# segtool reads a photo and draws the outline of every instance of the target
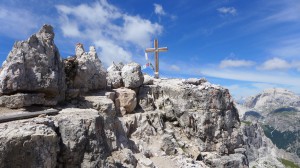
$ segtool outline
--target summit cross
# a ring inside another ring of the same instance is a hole
[[[156,38],[154,41],[154,48],[148,48],[144,51],[147,53],[149,53],[154,52],[155,54],[155,78],[157,78],[158,80],[159,76],[159,57],[158,53],[161,52],[168,51],[168,49],[169,48],[165,47],[158,48],[158,41]]]

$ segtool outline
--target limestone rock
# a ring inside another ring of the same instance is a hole
[[[196,85],[201,85],[199,84],[204,83],[208,81],[204,78],[199,79],[195,78],[190,78],[186,80],[182,83]]]
[[[136,94],[133,90],[125,88],[120,88],[118,89],[114,89],[114,90],[116,93],[116,97],[115,102],[117,110],[123,115],[128,114],[126,113],[131,113],[135,108],[137,104],[137,101]]]
[[[188,136],[199,138],[205,145],[202,146],[202,151],[217,151],[221,154],[234,153],[234,149],[241,147],[243,141],[241,132],[239,130],[240,123],[238,113],[234,105],[228,90],[216,85],[211,84],[207,82],[202,83],[199,85],[184,84],[181,80],[175,79],[163,79],[161,80],[155,80],[154,85],[144,85],[140,87],[138,96],[139,104],[144,111],[155,110],[160,110],[165,111],[166,119],[172,122],[177,120]]]
[[[104,162],[110,153],[110,152],[105,143],[105,138],[103,135],[103,123],[101,118],[96,110],[88,109],[71,109],[63,109],[57,116],[53,117],[61,137],[62,149],[61,147],[60,155],[58,161],[59,166],[68,167],[104,167]]]
[[[133,62],[128,64],[127,64],[123,67],[121,71],[122,71],[122,77],[124,84],[125,87],[128,88],[137,88],[143,84],[144,78],[144,77],[141,71],[141,66],[138,64]]]
[[[34,105],[55,105],[56,103],[56,101],[50,101],[45,99],[45,94],[43,93],[29,94],[31,93],[16,93],[18,94],[10,95],[5,95],[0,97],[0,106],[6,107],[14,109],[15,108],[20,108],[29,106]]]
[[[152,161],[148,158],[141,158],[139,161],[140,164],[146,168],[155,168],[155,167]]]
[[[90,47],[90,51],[88,53],[84,52],[84,50],[83,45],[79,43],[76,47],[76,58],[69,58],[65,63],[67,70],[66,68],[67,75],[67,79],[70,81],[67,81],[69,90],[70,89],[79,89],[81,94],[88,91],[93,90],[105,89],[106,87],[106,71],[102,66],[102,64],[93,46]]]
[[[281,149],[279,149],[274,145],[270,139],[266,137],[263,130],[258,123],[253,123],[255,124],[247,125],[242,125],[242,128],[244,141],[246,145],[246,154],[248,158],[250,168],[251,167],[268,167],[266,166],[284,167],[281,162],[279,162],[277,158],[283,158],[287,160],[291,161],[297,164],[300,164],[300,160],[297,156],[296,154],[288,153]]]
[[[152,85],[154,81],[154,78],[146,74],[144,76],[144,80],[143,85]]]
[[[54,130],[54,126],[53,121],[46,118],[37,118],[35,119],[23,120],[6,123],[0,123],[0,168],[15,167],[43,167],[52,168],[57,166],[57,154],[59,150],[59,138]]]
[[[124,150],[114,152],[112,155],[114,159],[116,166],[119,167],[135,168],[137,164],[137,160],[133,154],[131,150],[127,149],[122,149]]]
[[[116,115],[115,105],[113,101],[109,98],[105,96],[101,96],[102,93],[101,92],[99,93],[95,93],[91,95],[84,96],[82,99],[84,100],[80,102],[79,103],[81,108],[91,108],[96,110],[101,113],[98,114],[101,114],[112,117],[115,117]]]
[[[17,93],[43,93],[45,97],[44,98],[48,100],[53,101],[56,103],[64,100],[65,96],[65,75],[61,58],[58,50],[54,42],[54,34],[52,26],[48,25],[44,25],[39,31],[39,32],[31,36],[28,40],[24,41],[20,41],[15,43],[13,48],[9,54],[6,60],[3,64],[2,69],[0,75],[0,95],[9,95]]]
[[[123,66],[122,62],[117,65],[113,63],[114,64],[110,66],[107,70],[108,74],[107,72],[107,81],[108,85],[112,86],[110,87],[115,89],[118,88],[119,88],[123,86],[123,82],[121,74],[122,73],[121,70]]]
[[[176,140],[174,139],[172,135],[166,135],[168,134],[162,136],[162,140],[161,149],[168,155],[172,155],[176,154],[176,149],[175,149],[178,145],[176,144]]]
[[[248,162],[246,156],[242,154],[229,154],[231,155],[220,156],[215,156],[210,158],[206,158],[204,161],[205,163],[211,167],[218,168],[234,168],[232,167],[241,168],[247,168]]]

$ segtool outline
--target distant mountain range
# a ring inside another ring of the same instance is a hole
[[[288,90],[280,88],[274,88],[265,90],[257,95],[248,97],[243,104],[237,104],[237,108],[239,109],[242,120],[249,122],[259,122],[264,131],[266,136],[271,139],[274,144],[280,149],[284,149],[289,152],[295,153],[300,157],[300,96]]]

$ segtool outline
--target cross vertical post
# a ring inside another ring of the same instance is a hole
[[[154,48],[147,48],[145,51],[146,53],[153,52],[155,53],[155,78],[157,78],[158,80],[159,76],[159,52],[169,51],[168,50],[168,48],[166,47],[158,48],[158,41],[156,38],[154,41]]]

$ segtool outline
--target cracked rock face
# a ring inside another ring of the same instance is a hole
[[[87,53],[84,52],[83,46],[80,43],[76,48],[76,60],[78,63],[76,74],[74,78],[74,88],[78,88],[83,91],[85,92],[91,90],[104,89],[106,86],[106,70],[102,67],[102,63],[98,57],[94,47],[90,47],[90,51]]]
[[[144,78],[144,77],[141,71],[141,66],[138,64],[133,62],[128,64],[127,64],[123,67],[121,71],[122,71],[122,77],[124,85],[127,88],[137,88],[143,84]]]
[[[45,94],[44,98],[51,104],[54,105],[58,102],[64,100],[65,84],[65,74],[63,68],[63,64],[58,50],[53,40],[54,38],[54,34],[52,26],[48,25],[44,25],[39,32],[31,36],[28,40],[16,42],[13,47],[6,60],[3,64],[2,69],[0,75],[0,95],[11,95],[17,93],[41,93]]]
[[[123,86],[123,82],[121,74],[122,73],[121,70],[122,69],[124,65],[121,63],[117,64],[113,63],[114,64],[110,66],[107,70],[108,71],[107,75],[107,79],[108,85],[109,85],[114,89],[119,88]]]
[[[109,153],[106,146],[105,138],[103,135],[103,121],[96,110],[88,109],[71,109],[63,109],[58,115],[54,117],[54,120],[61,136],[61,148],[58,164],[64,167],[102,167],[104,164],[104,160]]]
[[[59,150],[59,138],[54,130],[54,125],[53,121],[45,118],[37,118],[29,120],[14,121],[9,123],[4,123],[0,124],[0,168],[15,167],[44,167],[51,168],[57,166],[57,154]]]
[[[67,99],[75,98],[89,91],[94,90],[98,90],[105,89],[107,84],[106,75],[106,71],[103,67],[101,62],[96,52],[95,47],[91,46],[88,53],[84,51],[83,44],[77,43],[75,51],[76,55],[74,57],[70,57],[64,60],[65,69],[66,75],[66,80],[67,88],[66,95]]]

